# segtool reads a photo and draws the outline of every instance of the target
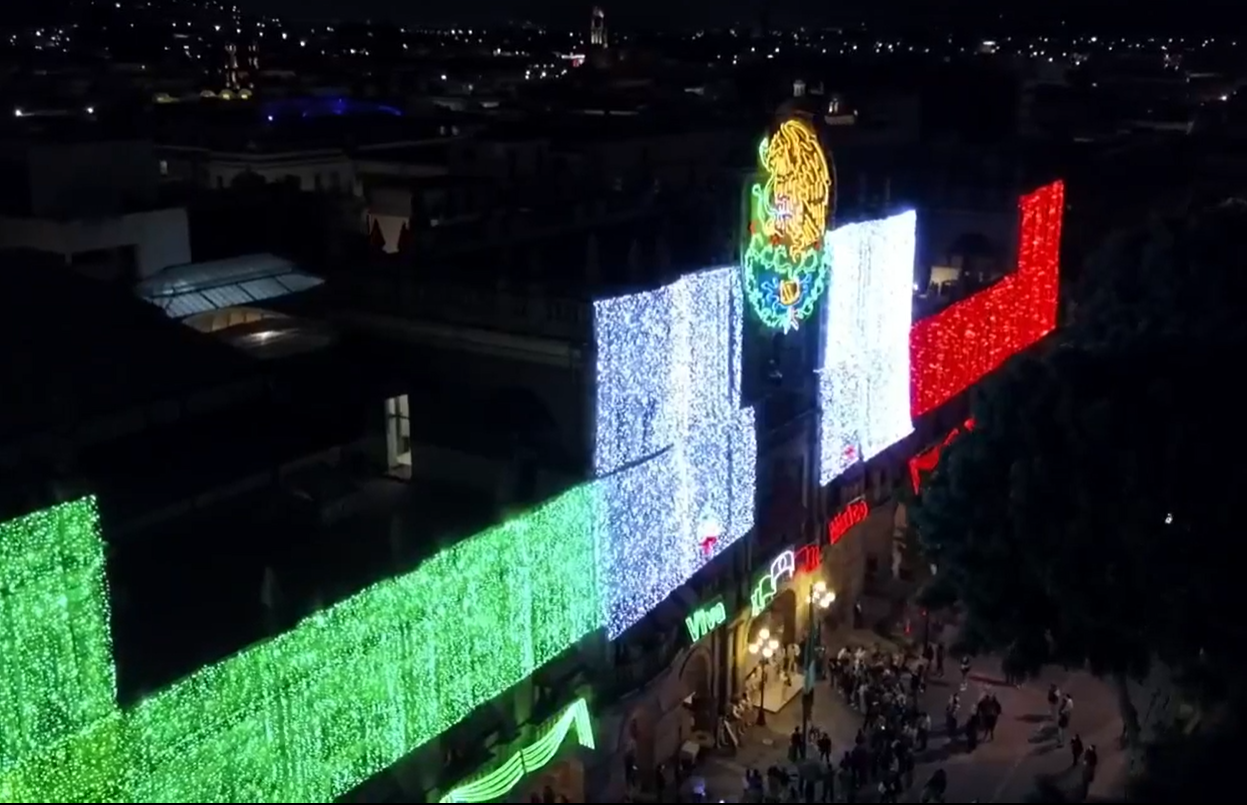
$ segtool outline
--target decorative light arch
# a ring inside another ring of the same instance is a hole
[[[827,285],[829,261],[824,242],[834,208],[834,185],[832,165],[811,125],[799,119],[787,119],[772,134],[761,141],[758,152],[761,174],[750,190],[748,238],[742,261],[746,296],[761,321],[768,327],[791,331],[812,314]]]

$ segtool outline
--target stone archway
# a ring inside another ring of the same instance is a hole
[[[782,642],[787,643],[796,641],[801,637],[797,632],[797,594],[791,587],[780,592],[766,609],[770,620],[772,633],[781,635]]]
[[[629,789],[638,784],[641,776],[655,767],[655,728],[653,714],[643,704],[637,706],[624,722],[619,741],[621,752],[619,757],[622,764],[625,784]]]
[[[710,653],[705,647],[698,646],[687,657],[681,669],[679,676],[682,703],[691,720],[684,734],[687,735],[694,731],[703,731],[712,732],[715,724],[717,708],[713,690],[713,674]]]
[[[551,765],[542,770],[529,786],[528,801],[562,801],[559,797],[565,797],[568,802],[582,802],[586,801],[584,764],[576,758],[567,758]]]

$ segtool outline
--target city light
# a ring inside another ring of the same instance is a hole
[[[779,647],[779,642],[776,638],[771,638],[769,629],[763,628],[759,632],[756,640],[750,643],[748,647],[750,654],[756,655],[760,654],[764,659],[768,660],[772,658]]]
[[[826,583],[820,580],[812,586],[808,601],[813,606],[824,610],[830,607],[836,601],[836,594],[828,589]]]
[[[756,477],[756,441],[753,409],[740,407],[742,321],[739,273],[729,267],[694,273],[658,290],[597,301],[594,307],[594,329],[597,348],[595,466],[602,499],[599,566],[607,632],[612,639],[634,624],[703,566],[753,527]],[[706,530],[712,523],[718,533],[708,541]]]
[[[820,484],[826,485],[855,464],[868,460],[911,433],[909,338],[911,323],[911,293],[915,248],[916,214],[912,211],[886,218],[842,227],[827,235],[827,249],[832,265],[827,316],[819,374],[820,436]]]
[[[89,498],[0,524],[0,612],[6,626],[0,638],[5,667],[0,676],[0,793],[5,801],[182,802],[327,802],[386,768],[529,675],[597,627],[600,610],[593,571],[595,503],[592,485],[573,489],[529,513],[453,545],[405,576],[385,581],[304,620],[292,630],[199,671],[123,711],[116,703],[102,547],[94,502]]]
[[[1064,183],[1058,180],[1023,197],[1019,203],[1021,217],[1017,270],[992,286],[932,316],[915,323],[910,334],[912,377],[912,414],[915,418],[934,409],[961,393],[1017,352],[1031,345],[1056,328],[1061,227],[1064,204]]]

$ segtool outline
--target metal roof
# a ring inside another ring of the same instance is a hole
[[[176,266],[168,268],[138,284],[135,290],[139,297],[163,310],[169,318],[181,319],[208,311],[247,305],[304,291],[322,284],[323,279],[301,271],[290,261],[272,254],[256,254],[222,260]]]

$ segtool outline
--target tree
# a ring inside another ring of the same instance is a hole
[[[1118,260],[1100,258],[1097,277],[1064,342],[1036,355],[1019,356],[985,385],[974,406],[975,429],[955,439],[943,452],[914,512],[924,549],[939,570],[925,596],[930,605],[956,598],[966,613],[964,637],[972,648],[1002,651],[1017,670],[1034,671],[1047,662],[1083,666],[1116,682],[1127,738],[1137,738],[1140,726],[1125,686],[1159,659],[1208,691],[1233,683],[1235,654],[1245,631],[1238,614],[1237,574],[1229,558],[1238,523],[1236,500],[1220,491],[1240,487],[1244,474],[1239,457],[1247,446],[1234,397],[1224,392],[1224,378],[1244,343],[1237,298],[1227,293],[1244,279],[1233,264],[1247,251],[1247,222],[1240,208],[1219,208],[1198,221],[1157,226],[1149,235],[1116,240],[1108,247]],[[1190,283],[1212,283],[1218,287],[1188,287]]]
[[[1209,803],[1241,801],[1241,796],[1227,781],[1227,771],[1235,769],[1242,756],[1242,748],[1247,742],[1247,724],[1237,715],[1202,730],[1188,732],[1174,729],[1146,748],[1144,772],[1131,781],[1128,790],[1129,801],[1135,802],[1173,803],[1180,799]]]

